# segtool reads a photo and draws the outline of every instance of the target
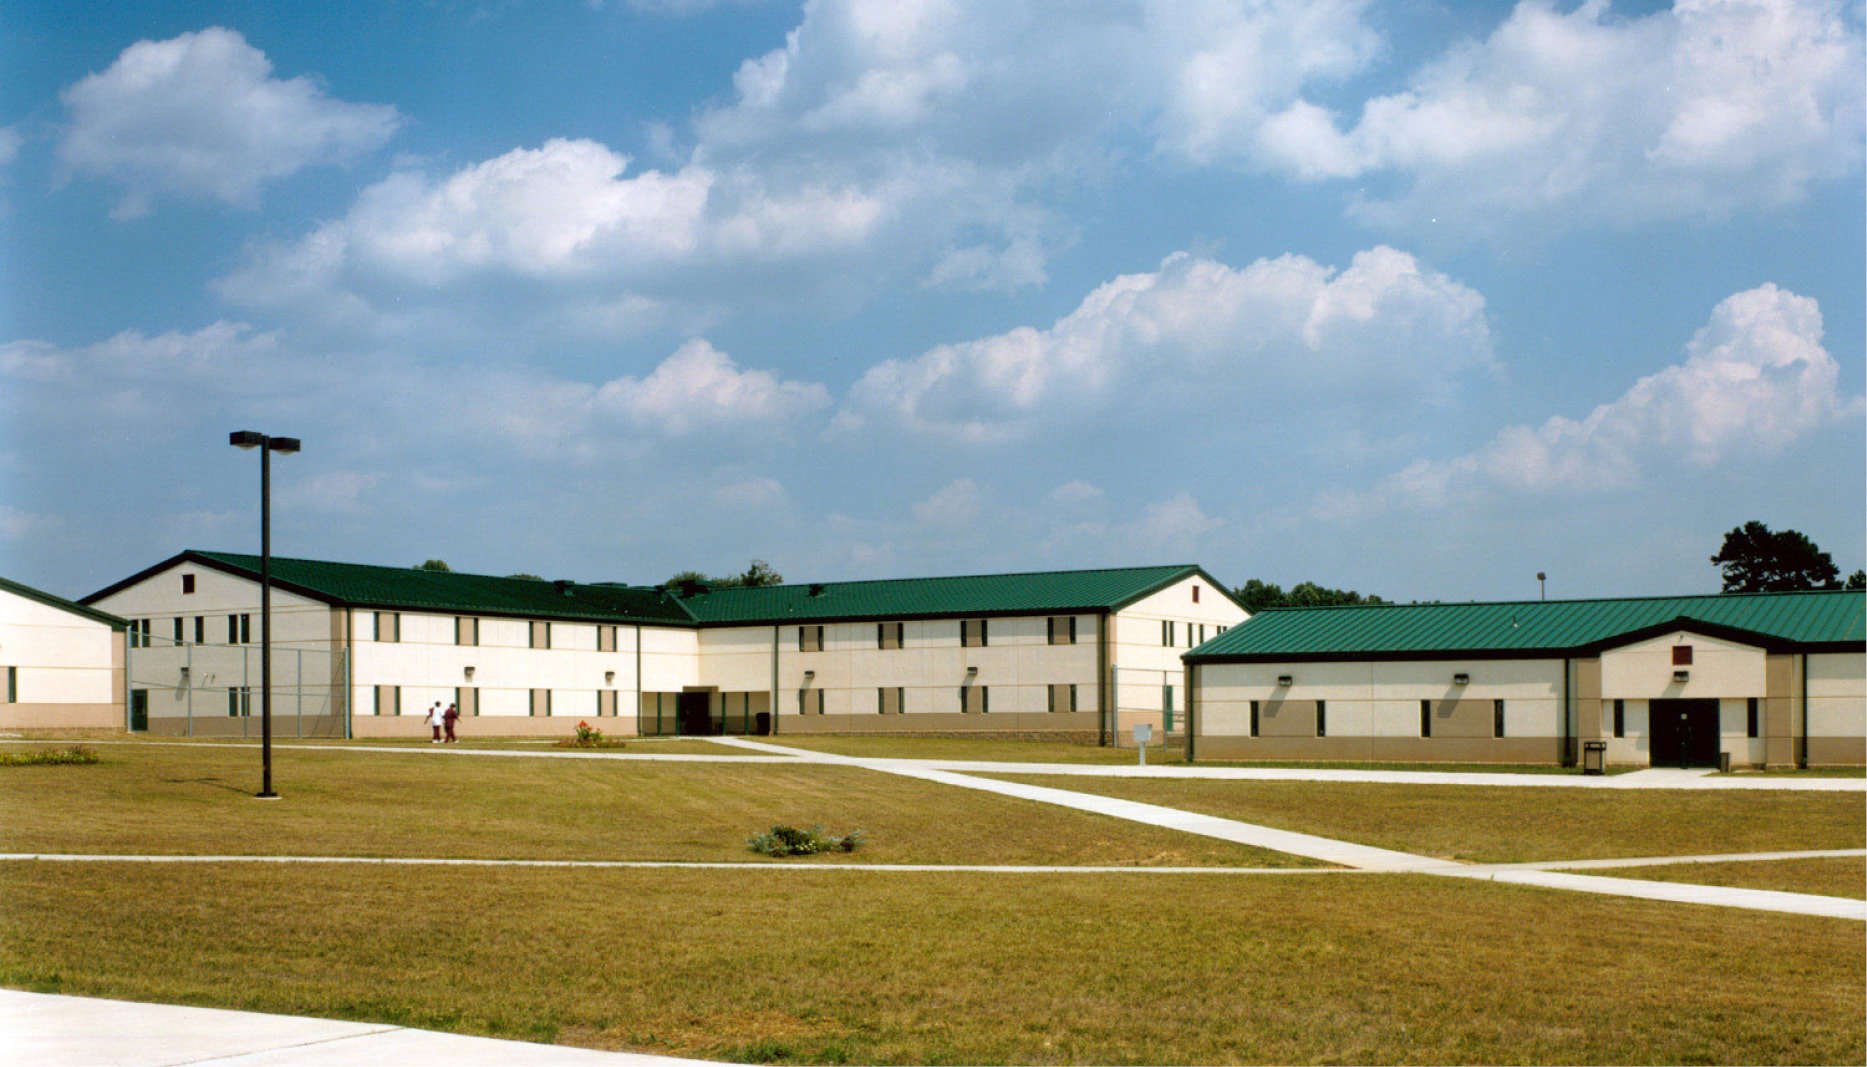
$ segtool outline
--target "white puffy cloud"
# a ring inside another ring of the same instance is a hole
[[[17,158],[19,151],[23,144],[23,137],[15,126],[0,127],[0,167],[8,166]]]
[[[1702,471],[1740,460],[1772,457],[1826,426],[1862,415],[1863,399],[1838,393],[1838,364],[1822,345],[1822,317],[1816,301],[1769,284],[1725,298],[1685,348],[1685,361],[1643,378],[1616,399],[1598,406],[1581,420],[1556,415],[1539,426],[1508,426],[1476,452],[1447,461],[1418,460],[1368,491],[1323,494],[1316,511],[1328,518],[1352,518],[1399,506],[1436,507],[1461,494],[1490,491],[1541,493],[1556,491],[1600,492],[1633,486],[1654,469],[1677,464]]]
[[[1525,0],[1486,40],[1464,44],[1417,71],[1404,91],[1368,100],[1348,126],[1308,100],[1295,100],[1262,123],[1236,125],[1227,142],[1235,158],[1276,167],[1304,179],[1398,176],[1402,188],[1392,196],[1365,193],[1354,208],[1362,217],[1385,224],[1435,219],[1479,231],[1510,223],[1634,222],[1721,213],[1749,205],[1778,205],[1802,198],[1814,183],[1851,174],[1862,161],[1864,40],[1834,0],[1679,0],[1672,9],[1632,18],[1615,17],[1606,0],[1592,0],[1566,13],[1540,0]]]
[[[702,428],[753,424],[766,426],[788,424],[830,405],[829,393],[821,384],[781,380],[770,371],[741,369],[728,356],[701,339],[686,343],[641,380],[625,377],[610,381],[597,389],[593,402],[599,411],[620,413],[636,423],[655,426],[668,435],[680,436]]]
[[[146,213],[153,197],[164,194],[214,198],[239,207],[255,207],[262,185],[311,165],[345,163],[384,144],[400,123],[400,116],[391,106],[349,103],[333,99],[310,77],[276,79],[268,58],[233,30],[213,27],[162,41],[140,41],[126,49],[105,71],[87,76],[60,94],[70,116],[57,148],[58,163],[68,172],[98,176],[122,186],[123,194],[113,214],[129,218]]]
[[[1257,390],[1287,397],[1295,387],[1328,387],[1331,398],[1406,393],[1426,403],[1448,399],[1464,376],[1494,368],[1482,296],[1393,248],[1379,247],[1357,254],[1346,270],[1331,269],[1299,255],[1259,260],[1242,269],[1183,253],[1168,258],[1157,272],[1122,276],[1097,288],[1072,312],[1043,331],[1029,326],[974,341],[939,346],[915,358],[878,363],[857,382],[837,423],[848,430],[876,418],[914,430],[971,441],[999,441],[1028,432],[1037,424],[1150,395],[1209,398]]]

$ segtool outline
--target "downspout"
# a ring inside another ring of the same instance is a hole
[[[772,630],[771,663],[771,682],[769,706],[771,730],[771,736],[777,736],[779,732],[779,683],[780,627],[774,623]]]
[[[345,740],[354,739],[353,724],[355,699],[354,684],[354,649],[356,644],[354,634],[354,609],[346,608],[344,612],[345,626],[345,640],[342,652],[343,664],[344,732]],[[476,714],[478,708],[476,694]]]
[[[1576,765],[1573,758],[1573,735],[1571,729],[1571,705],[1572,701],[1571,684],[1572,660],[1565,656],[1562,689],[1562,741],[1561,764],[1564,768]]]
[[[1808,653],[1804,652],[1801,657],[1800,695],[1801,711],[1801,748],[1798,764],[1799,768],[1806,769],[1809,765],[1809,726],[1808,681],[1809,674]]]
[[[1107,747],[1110,743],[1110,725],[1114,716],[1113,672],[1110,660],[1111,631],[1113,612],[1105,610],[1101,615],[1098,631],[1098,747]]]
[[[636,702],[637,736],[642,736],[642,725],[643,707],[642,703],[643,689],[642,660],[642,625],[638,622],[635,626],[635,636],[634,649],[636,688],[637,698]],[[656,728],[659,730],[659,721]]]
[[[118,631],[123,647],[123,672],[122,695],[125,719],[124,724],[126,733],[130,731],[133,696],[133,677],[132,654],[134,644],[130,639],[129,629]]]
[[[1198,684],[1199,664],[1187,662],[1185,666],[1186,696],[1186,729],[1184,747],[1184,757],[1187,763],[1193,763],[1196,757],[1195,740],[1198,728],[1199,689]]]

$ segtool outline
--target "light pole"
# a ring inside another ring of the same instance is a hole
[[[270,454],[275,451],[284,454],[297,453],[302,445],[297,438],[273,437],[250,431],[238,431],[230,434],[230,444],[243,450],[257,448],[261,450],[261,541],[262,747],[262,789],[256,796],[262,799],[275,799],[279,796],[271,789],[271,725],[270,710],[271,686],[270,653]]]

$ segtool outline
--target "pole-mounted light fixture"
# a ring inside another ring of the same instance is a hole
[[[271,436],[252,431],[235,431],[229,435],[229,444],[247,451],[258,447],[261,452],[261,600],[262,690],[262,789],[256,796],[265,799],[275,799],[279,796],[271,787],[271,714],[270,623],[270,455],[274,452],[291,455],[301,450],[301,441],[296,438]]]

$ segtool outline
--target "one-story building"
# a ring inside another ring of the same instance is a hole
[[[1195,759],[1425,761],[1575,764],[1587,742],[1603,742],[1609,764],[1667,766],[1857,766],[1867,763],[1867,591],[1806,592],[1593,600],[1389,605],[1266,610],[1185,655],[1193,701],[1186,750]]]
[[[508,735],[565,733],[583,719],[613,734],[882,732],[1103,737],[1145,721],[1165,730],[1185,700],[1179,656],[1248,616],[1224,585],[1193,565],[782,585],[755,588],[649,587],[488,576],[275,557],[272,562],[274,730],[287,736],[416,736],[424,713],[435,702],[458,705],[471,733]],[[131,699],[154,732],[258,733],[259,558],[249,555],[188,550],[83,599],[130,620]]]
[[[0,577],[0,729],[123,728],[125,721],[126,620]]]

